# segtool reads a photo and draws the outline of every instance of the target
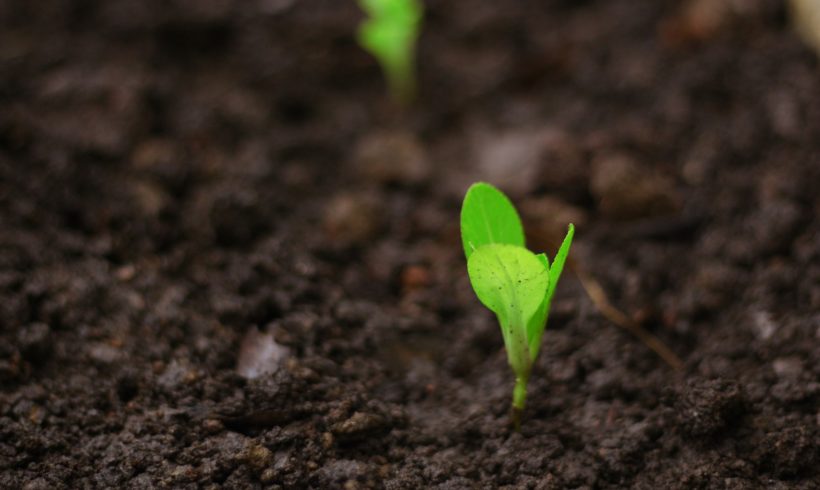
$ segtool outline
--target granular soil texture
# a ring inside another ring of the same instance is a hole
[[[9,489],[112,488],[645,488],[817,488],[820,477],[820,192],[820,67],[817,56],[794,34],[782,2],[617,0],[490,2],[475,0],[429,1],[419,51],[420,98],[410,110],[396,111],[385,96],[378,66],[353,40],[360,14],[353,1],[7,1],[0,4],[0,487]],[[578,225],[572,261],[558,290],[519,434],[507,425],[512,381],[495,319],[476,300],[467,281],[458,232],[460,197],[472,181],[497,183],[521,207],[531,247],[552,253],[569,220]],[[684,361],[678,371],[602,314],[577,278],[586,276],[605,292],[610,303],[665,344]]]

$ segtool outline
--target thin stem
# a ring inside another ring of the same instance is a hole
[[[526,402],[528,377],[517,376],[513,393],[512,412],[512,421],[515,431],[520,431],[521,423],[521,418]]]
[[[411,51],[402,58],[386,65],[386,75],[390,92],[394,99],[400,106],[405,107],[409,105],[415,97],[416,87],[413,53]]]

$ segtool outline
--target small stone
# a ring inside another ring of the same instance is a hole
[[[334,440],[333,436],[330,432],[326,432],[322,434],[322,447],[327,450],[331,448],[334,444]]]
[[[216,419],[206,419],[203,423],[203,428],[207,433],[214,434],[220,432],[224,429],[224,425],[220,420]]]
[[[370,433],[377,431],[385,425],[383,418],[371,413],[359,412],[355,412],[351,417],[333,426],[332,430],[338,437],[346,439],[357,439],[365,436]]]
[[[115,270],[115,275],[119,281],[130,281],[134,277],[136,273],[136,267],[132,264],[127,264],[120,267]]]
[[[379,201],[369,194],[362,194],[344,193],[334,197],[327,205],[324,218],[324,228],[330,240],[343,245],[363,245],[374,237],[381,225],[381,215]]]
[[[537,236],[547,240],[560,242],[567,231],[568,224],[572,223],[579,227],[588,221],[588,214],[581,208],[567,203],[560,199],[549,196],[526,199],[521,204],[522,219],[533,226],[525,226],[529,230],[533,230]]]
[[[762,310],[756,310],[751,315],[751,326],[753,331],[760,340],[768,340],[778,331],[778,325],[774,323],[772,316],[768,311]]]
[[[195,369],[189,369],[185,374],[183,378],[183,381],[187,384],[191,384],[197,381],[200,377],[200,373]]]
[[[273,483],[277,477],[275,469],[269,468],[264,470],[261,474],[259,478],[260,482],[268,484]]]
[[[172,469],[170,473],[172,478],[176,481],[188,481],[192,480],[196,473],[194,468],[190,465],[179,465]]]
[[[430,285],[431,279],[429,269],[423,266],[415,265],[404,267],[401,274],[401,279],[402,289],[405,291],[409,291],[423,289]]]
[[[122,355],[121,351],[108,343],[98,342],[91,344],[88,349],[88,356],[94,361],[101,364],[112,364],[120,360]]]
[[[261,471],[270,467],[273,461],[274,457],[273,453],[267,448],[261,445],[253,444],[246,448],[242,456],[243,461],[256,470]]]
[[[363,176],[379,183],[418,184],[428,180],[431,174],[431,166],[423,145],[413,134],[405,131],[379,131],[367,134],[359,142],[354,153],[354,165]]]
[[[672,214],[680,210],[680,203],[673,180],[639,163],[629,156],[622,154],[605,155],[593,162],[590,191],[598,201],[600,211],[608,217],[625,220]]]
[[[170,198],[160,186],[148,180],[136,180],[132,183],[131,192],[132,198],[138,207],[145,216],[156,218],[169,204]]]
[[[701,41],[712,37],[729,23],[732,12],[730,2],[725,0],[690,0],[682,3],[682,10],[678,15],[666,21],[663,25],[662,32],[666,41],[673,45],[687,44],[694,41]]]
[[[41,407],[37,405],[33,405],[27,415],[29,421],[36,425],[40,425],[44,419],[46,415],[46,411]]]
[[[236,370],[239,375],[247,379],[254,379],[258,377],[275,373],[289,355],[289,349],[277,343],[270,332],[261,332],[255,327],[251,327],[241,342]]]
[[[477,132],[474,136],[475,143],[474,158],[477,163],[476,180],[485,180],[494,184],[512,196],[523,196],[534,190],[538,184],[543,146],[541,142],[541,132],[530,128],[524,128],[495,133],[491,135],[485,130]]]

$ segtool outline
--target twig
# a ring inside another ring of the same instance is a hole
[[[631,333],[645,344],[674,369],[680,371],[683,367],[683,363],[679,357],[660,340],[611,304],[605,292],[598,282],[570,260],[569,265],[579,279],[583,288],[601,314],[611,322]]]
[[[638,323],[630,318],[611,303],[601,285],[589,274],[570,256],[567,261],[567,265],[577,276],[583,288],[595,306],[606,319],[635,336],[672,368],[678,371],[683,369],[683,362],[671,349],[658,338],[649,332]],[[539,234],[533,237],[538,241],[554,245],[553,241],[543,234]]]

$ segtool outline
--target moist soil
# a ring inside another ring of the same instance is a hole
[[[0,487],[9,489],[114,488],[645,488],[820,488],[820,430],[820,67],[817,56],[794,34],[787,9],[777,1],[429,1],[419,49],[419,97],[413,106],[400,111],[385,96],[380,69],[352,38],[361,16],[353,1],[9,1],[0,4]],[[572,259],[557,293],[519,433],[508,426],[512,379],[495,320],[470,291],[458,231],[459,202],[470,182],[484,179],[501,186],[521,208],[532,248],[553,253],[569,220],[578,225]],[[667,345],[683,362],[676,370],[592,302],[583,285],[599,285],[612,305]]]

